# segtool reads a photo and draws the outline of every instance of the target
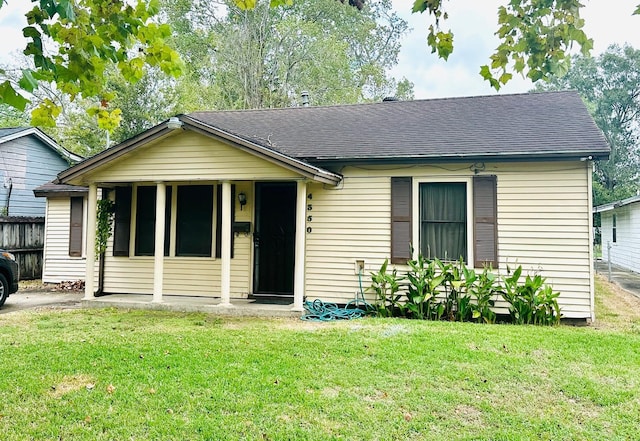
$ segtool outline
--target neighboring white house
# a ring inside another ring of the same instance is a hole
[[[598,206],[593,209],[594,213],[600,213],[601,219],[601,227],[602,259],[609,262],[609,255],[611,263],[640,273],[640,196],[634,196],[629,198]]]
[[[88,187],[87,212],[95,214],[99,188],[115,202],[115,228],[107,250],[101,282],[104,293],[149,294],[159,303],[165,295],[210,296],[212,304],[232,304],[234,299],[267,296],[291,300],[294,310],[302,310],[303,300],[316,298],[343,303],[352,299],[359,288],[357,261],[364,261],[365,275],[377,270],[387,257],[402,271],[413,248],[431,256],[455,259],[460,256],[472,267],[490,265],[499,271],[521,264],[527,272],[540,272],[561,294],[559,301],[565,318],[593,319],[593,294],[591,198],[592,160],[607,158],[610,148],[576,92],[554,92],[351,105],[220,112],[200,112],[174,117],[59,174],[56,184]],[[83,256],[86,260],[86,298],[92,298],[97,288],[94,248],[96,219],[92,214],[86,220]],[[70,217],[49,217],[47,240],[64,243],[63,224]],[[48,207],[72,207],[68,202],[50,202]]]

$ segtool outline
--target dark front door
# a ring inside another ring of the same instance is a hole
[[[255,183],[256,204],[254,240],[254,294],[281,296],[293,296],[295,240],[296,183]]]

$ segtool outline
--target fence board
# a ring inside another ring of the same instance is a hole
[[[10,217],[4,216],[0,218],[0,248],[4,249],[14,254],[20,266],[20,279],[24,280],[37,279],[42,277],[44,239],[44,229],[45,221],[44,217]]]

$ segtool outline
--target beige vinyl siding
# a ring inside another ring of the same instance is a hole
[[[590,240],[589,165],[583,162],[564,162],[560,163],[487,164],[481,174],[497,175],[498,249],[500,271],[504,272],[507,266],[522,265],[525,272],[542,274],[562,294],[559,301],[564,317],[590,318],[592,307],[590,297],[591,281]],[[396,167],[389,169],[371,167],[343,169],[344,185],[338,190],[325,189],[317,185],[309,185],[309,191],[313,193],[312,221],[306,224],[313,229],[307,236],[306,267],[307,271],[306,294],[309,299],[319,298],[344,303],[353,299],[358,288],[358,278],[354,271],[355,259],[365,259],[364,289],[370,285],[370,272],[378,270],[384,259],[390,257],[390,176],[413,176],[414,183],[427,180],[453,180],[473,177],[472,164],[444,164],[436,166]],[[413,223],[417,222],[418,198],[415,194]],[[406,271],[407,266],[397,266],[399,270]],[[368,299],[373,300],[372,294],[367,294]]]
[[[221,260],[210,257],[168,257],[164,258],[163,295],[172,295],[220,297],[220,282]],[[154,258],[138,256],[126,257],[114,257],[112,251],[112,239],[109,239],[105,268],[104,290],[108,293],[153,294],[153,274]],[[251,237],[240,234],[234,238],[234,257],[231,261],[231,298],[246,298],[250,290],[251,276],[251,260],[252,242]],[[248,202],[241,211],[236,199],[236,221],[253,221],[253,194],[251,182],[238,182],[236,186],[236,195],[241,192],[246,193]]]
[[[245,180],[299,178],[299,174],[226,144],[191,131],[187,131],[141,147],[131,153],[116,160],[109,166],[92,173],[88,173],[86,179],[101,182],[126,182],[183,181]]]
[[[565,317],[588,318],[591,314],[590,296],[591,278],[590,241],[591,212],[588,183],[589,169],[587,163],[576,163],[522,164],[505,165],[500,167],[498,182],[499,251],[501,267],[522,265],[525,270],[531,273],[540,272],[561,294],[559,301]]]
[[[59,283],[63,281],[85,280],[85,263],[86,261],[84,257],[69,257],[70,209],[70,201],[69,197],[61,197],[59,198],[47,198],[46,207],[45,245],[43,261],[43,272],[42,279],[44,283]],[[86,198],[85,201],[85,212],[84,221],[86,226]]]
[[[354,298],[359,289],[358,276],[355,270],[355,259],[365,259],[365,272],[363,283],[365,288],[370,284],[369,273],[376,270],[386,258],[390,257],[390,179],[381,172],[381,176],[368,176],[360,171],[351,168],[344,171],[345,177],[342,186],[337,189],[327,189],[320,185],[312,184],[308,185],[308,193],[312,194],[312,199],[307,201],[313,206],[308,213],[313,219],[306,224],[312,231],[306,235],[306,296],[310,299],[320,298],[324,300],[344,303]]]

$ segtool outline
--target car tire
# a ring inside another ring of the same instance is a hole
[[[6,278],[3,274],[0,274],[0,307],[4,304],[9,294],[9,285]]]

